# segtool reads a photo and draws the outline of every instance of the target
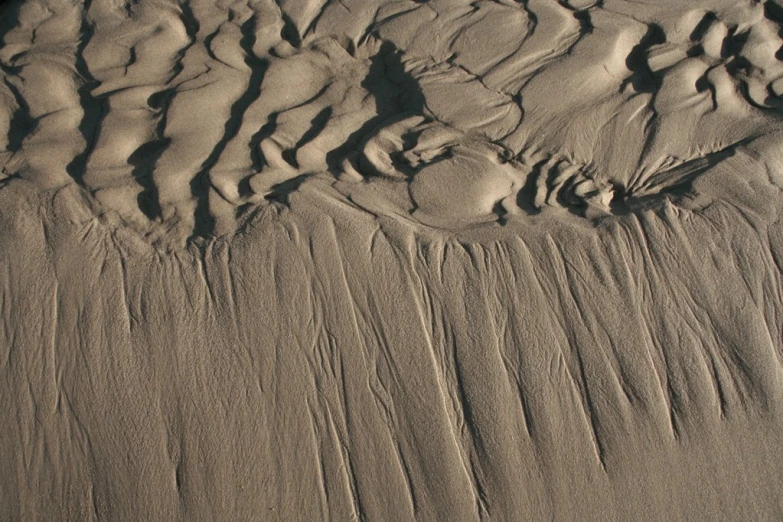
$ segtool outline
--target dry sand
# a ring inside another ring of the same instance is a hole
[[[31,0],[5,4],[0,17],[0,520],[45,520],[768,520],[783,520],[783,198],[783,2],[738,0],[86,0]]]

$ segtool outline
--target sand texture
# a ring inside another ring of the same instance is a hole
[[[26,0],[0,8],[0,520],[268,520],[272,521],[773,520],[783,517],[783,0]]]

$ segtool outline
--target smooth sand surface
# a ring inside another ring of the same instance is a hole
[[[739,0],[26,0],[0,9],[0,520],[424,520],[781,520],[783,510],[783,2]]]

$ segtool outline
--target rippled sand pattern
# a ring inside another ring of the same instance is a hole
[[[780,221],[783,160],[783,4],[775,0],[337,0],[28,0],[0,6],[0,413],[0,520],[774,520],[783,518],[783,234]]]

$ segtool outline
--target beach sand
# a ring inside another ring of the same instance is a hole
[[[636,0],[277,0],[29,0],[0,6],[0,410],[0,520],[775,520],[783,518],[783,111],[783,2]]]

